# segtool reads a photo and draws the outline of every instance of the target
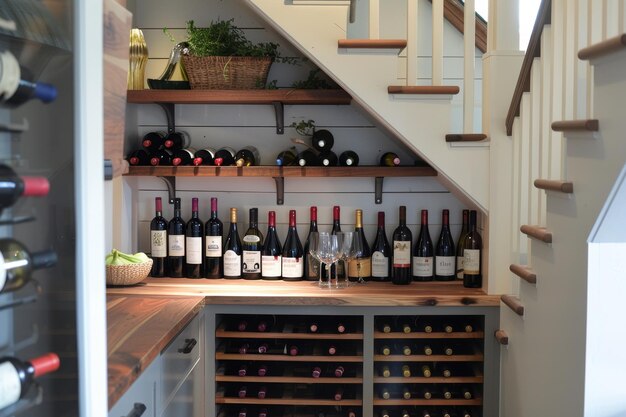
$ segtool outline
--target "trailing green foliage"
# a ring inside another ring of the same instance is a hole
[[[321,72],[319,68],[311,70],[306,80],[297,81],[293,82],[292,87],[299,89],[332,89],[337,87],[333,85],[325,79],[318,76]]]
[[[315,124],[314,120],[309,119],[308,121],[302,120],[298,122],[294,122],[289,126],[295,128],[296,132],[303,136],[312,136],[315,131]]]

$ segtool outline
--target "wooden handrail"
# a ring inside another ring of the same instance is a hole
[[[582,49],[577,53],[580,60],[593,60],[616,52],[626,48],[626,34],[623,34],[603,41]]]
[[[494,335],[499,344],[505,346],[509,344],[509,339],[508,335],[505,331],[500,329],[500,330],[495,331]]]
[[[460,89],[458,86],[388,86],[388,94],[421,94],[426,95],[430,94],[435,95],[454,95],[459,93]]]
[[[573,183],[571,182],[557,180],[537,179],[534,182],[534,186],[539,189],[559,192],[569,194],[573,193]]]
[[[502,295],[501,297],[501,301],[517,314],[517,315],[522,316],[524,315],[524,307],[521,302],[517,297],[510,295]]]
[[[460,33],[464,33],[464,5],[457,0],[444,0],[444,18],[450,22]],[[484,54],[487,50],[487,22],[476,12],[475,27],[475,46]],[[432,4],[432,0],[428,0],[430,1]]]
[[[487,137],[487,135],[480,133],[482,134],[446,134],[445,138],[446,142],[475,142],[485,140]]]
[[[546,243],[552,243],[552,233],[545,228],[540,226],[523,225],[520,227],[520,231],[525,234],[529,237],[537,239]]]
[[[554,121],[551,125],[552,130],[559,132],[597,132],[599,129],[599,119],[577,119],[579,120],[574,120]]]
[[[542,0],[537,15],[533,29],[522,65],[511,103],[506,119],[506,128],[507,136],[511,136],[515,117],[519,116],[522,96],[524,92],[530,91],[530,86],[531,70],[534,58],[540,56],[541,48],[541,38],[543,27],[547,24],[551,23],[551,0]]]
[[[536,284],[537,280],[537,276],[536,276],[535,272],[526,266],[517,264],[510,264],[510,271],[522,279],[532,284]]]
[[[339,39],[338,42],[338,48],[357,48],[380,49],[402,49],[406,47],[407,43],[406,39]]]

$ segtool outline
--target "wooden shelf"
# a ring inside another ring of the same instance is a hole
[[[283,328],[283,332],[251,332],[225,331],[223,323],[216,331],[216,337],[223,338],[234,338],[257,339],[279,339],[302,340],[335,340],[339,341],[344,340],[363,340],[363,333],[336,333],[332,334],[328,333],[298,333],[286,331],[284,330],[290,330],[287,327]]]
[[[484,358],[483,354],[477,353],[479,354],[463,355],[387,355],[374,355],[374,360],[380,362],[482,362]]]
[[[409,333],[397,332],[384,333],[379,331],[374,331],[374,339],[480,339],[484,338],[484,332],[480,331],[476,332],[454,332],[450,333],[440,332],[433,332],[429,333],[423,332],[413,332]]]
[[[295,104],[346,105],[351,103],[351,96],[343,90],[337,89],[278,89],[272,90],[268,89],[248,90],[127,90],[127,102],[140,104],[155,103],[182,104],[272,104],[277,101],[286,104]]]
[[[309,377],[281,376],[248,376],[242,377],[234,375],[216,375],[215,381],[217,382],[266,383],[283,383],[306,384],[362,384],[364,380],[360,377],[321,377],[317,378]]]
[[[283,362],[336,362],[359,363],[363,361],[363,356],[348,356],[330,355],[326,356],[310,355],[299,355],[295,356],[285,355],[259,354],[244,354],[217,352],[216,351],[215,358],[217,360],[257,361],[276,362],[278,361]]]
[[[392,399],[386,400],[376,398],[373,402],[374,406],[424,406],[478,406],[482,405],[482,399],[472,399],[468,400],[462,399],[429,399],[431,400],[423,399]]]
[[[378,383],[385,384],[389,383],[398,384],[412,383],[433,384],[462,383],[483,383],[483,376],[463,377],[393,377],[382,377],[378,376],[374,378],[374,383]]]
[[[362,400],[358,399],[348,399],[337,401],[333,399],[317,399],[295,398],[267,398],[263,399],[253,398],[225,397],[215,397],[215,404],[235,404],[239,405],[244,404],[273,405],[298,405],[321,406],[362,406]]]

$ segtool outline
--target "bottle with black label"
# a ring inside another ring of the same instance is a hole
[[[174,198],[174,215],[168,224],[168,273],[170,277],[175,277],[180,278],[184,276],[185,244],[185,229],[186,225],[181,216],[181,198]]]
[[[414,248],[413,259],[413,281],[432,281],[434,273],[434,254],[433,247],[428,228],[428,210],[421,210],[421,228]]]
[[[412,235],[410,230],[406,225],[406,206],[399,206],[399,225],[395,230],[393,234],[392,271],[391,279],[393,284],[400,285],[408,285],[411,281],[411,255]]]
[[[202,237],[204,233],[203,226],[203,222],[199,219],[198,204],[198,198],[192,198],[192,218],[187,223],[186,228],[185,249],[186,247],[185,264],[185,275],[189,278],[202,278],[203,250],[203,242]]]
[[[165,267],[167,256],[167,222],[162,215],[162,201],[161,197],[155,197],[155,207],[156,211],[155,216],[152,220],[150,226],[151,257],[153,261],[150,275],[153,277],[164,277],[166,274]]]
[[[331,274],[334,278],[335,274],[336,274],[339,281],[344,281],[345,277],[345,265],[343,260],[339,260],[331,266]],[[331,235],[335,235],[341,232],[340,215],[340,206],[333,206],[333,226],[331,231]]]
[[[210,218],[205,225],[205,277],[210,278],[221,278],[223,275],[223,253],[222,249],[223,229],[223,225],[221,221],[218,217],[217,198],[211,198],[211,211]]]
[[[242,276],[245,279],[261,279],[261,252],[263,245],[263,236],[258,227],[258,208],[251,208],[249,211],[249,227],[243,238],[243,253]]]
[[[237,208],[230,208],[230,223],[228,235],[224,243],[224,253],[223,257],[224,271],[224,278],[241,278],[242,254],[242,245],[238,234],[237,221]]]
[[[296,210],[289,210],[289,227],[284,245],[283,244],[282,261],[282,276],[284,281],[297,281],[302,280],[304,271],[303,264],[303,248],[297,233],[296,220]]]
[[[385,212],[379,210],[378,215],[378,224],[376,237],[372,247],[371,270],[372,280],[377,281],[389,281],[391,274],[391,264],[390,260],[391,254],[391,248],[386,236],[385,225]]]
[[[456,279],[455,259],[456,261],[454,243],[449,226],[449,211],[445,208],[442,213],[442,229],[436,246],[435,255],[435,279],[439,281],[452,281]]]
[[[276,232],[276,228],[275,211],[268,211],[268,229],[263,247],[261,259],[262,264],[261,269],[261,274],[263,279],[272,280],[280,279],[282,272],[282,248]]]

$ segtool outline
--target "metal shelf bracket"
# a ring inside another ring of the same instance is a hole
[[[164,181],[167,187],[169,203],[174,205],[174,199],[176,196],[176,177],[174,176],[163,176],[158,178]]]
[[[281,135],[284,134],[284,107],[283,103],[278,101],[277,101],[272,102],[272,103],[274,107],[276,120],[276,133]]]
[[[382,204],[382,200],[383,184],[384,177],[375,177],[375,204]]]
[[[276,193],[277,205],[283,205],[284,203],[284,177],[273,177],[275,181],[276,185]]]
[[[175,105],[172,103],[156,103],[160,106],[161,106],[165,113],[167,120],[168,129],[168,133],[171,133],[175,131]]]

